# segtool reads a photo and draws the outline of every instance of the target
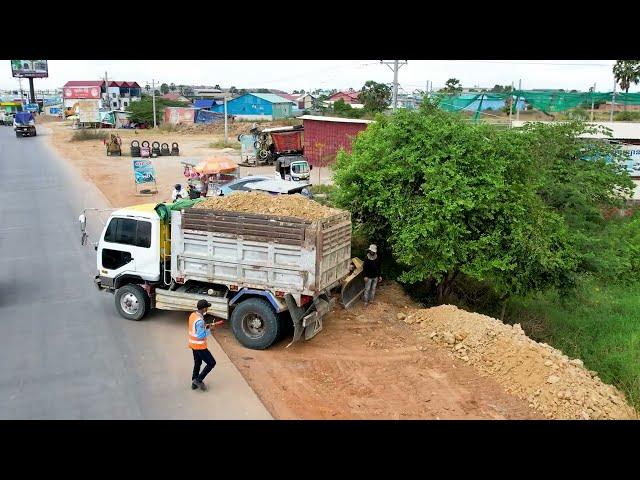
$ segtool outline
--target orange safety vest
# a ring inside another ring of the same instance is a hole
[[[195,323],[202,318],[198,312],[193,312],[189,317],[188,322],[189,348],[196,350],[202,350],[207,349],[207,342],[206,337],[203,339],[199,339],[196,334]]]

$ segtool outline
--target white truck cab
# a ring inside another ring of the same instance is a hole
[[[161,239],[160,230],[160,219],[154,208],[156,204],[147,204],[120,209],[113,212],[103,231],[97,247],[97,268],[103,283],[107,280],[114,282],[117,278],[127,276],[135,276],[144,281],[155,282],[160,280],[160,243]]]

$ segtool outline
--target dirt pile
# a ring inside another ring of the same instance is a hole
[[[194,208],[230,211],[283,216],[299,218],[312,221],[329,217],[342,211],[325,206],[297,194],[291,195],[272,195],[262,192],[243,192],[232,195],[221,197],[210,197],[194,206]]]
[[[567,419],[623,419],[636,418],[635,412],[626,402],[623,394],[613,387],[602,382],[596,373],[585,369],[581,360],[569,358],[560,351],[545,344],[536,342],[527,337],[519,325],[508,325],[488,316],[467,312],[449,304],[433,308],[418,310],[398,315],[398,319],[417,328],[419,337],[447,347],[454,356],[471,365],[482,375],[492,377],[510,393],[529,402],[530,407],[540,411],[546,418]]]

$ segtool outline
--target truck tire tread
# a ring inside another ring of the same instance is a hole
[[[242,345],[249,349],[262,350],[269,348],[273,343],[279,339],[281,330],[281,323],[276,312],[268,301],[260,298],[249,298],[236,306],[233,311],[230,318],[232,330],[235,337]],[[241,324],[244,314],[254,312],[260,315],[266,325],[265,333],[259,338],[251,338],[244,333]]]

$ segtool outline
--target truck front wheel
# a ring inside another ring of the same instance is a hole
[[[124,318],[137,321],[141,320],[150,309],[150,300],[145,290],[140,286],[132,284],[128,284],[118,289],[115,295],[115,303],[118,313]]]
[[[277,315],[273,308],[266,300],[259,298],[251,298],[242,302],[234,308],[231,317],[231,324],[234,335],[239,342],[247,348],[261,350],[268,348],[276,341],[280,334],[281,325]]]

